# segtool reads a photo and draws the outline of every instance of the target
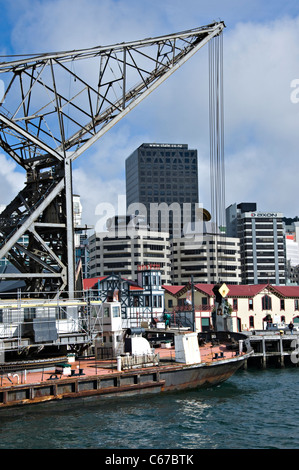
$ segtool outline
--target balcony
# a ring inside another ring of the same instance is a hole
[[[186,305],[181,305],[174,307],[173,306],[172,312],[175,313],[179,313],[185,311],[191,311],[192,309],[192,305],[190,304],[184,304]],[[213,310],[214,306],[208,305],[204,305],[200,304],[202,305],[195,305],[194,307],[194,311],[199,312],[210,312]]]

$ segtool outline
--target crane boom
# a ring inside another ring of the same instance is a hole
[[[74,295],[75,284],[74,237],[72,200],[72,162],[81,155],[210,40],[220,34],[225,26],[222,21],[208,25],[177,33],[125,43],[79,50],[23,56],[7,56],[0,64],[0,75],[5,83],[6,90],[0,102],[0,147],[24,169],[27,176],[25,186],[0,215],[0,258],[6,257],[19,269],[14,278],[25,280],[27,292],[69,292],[70,297]],[[17,242],[23,234],[28,236],[28,243],[25,248]],[[5,279],[5,273],[0,278]]]

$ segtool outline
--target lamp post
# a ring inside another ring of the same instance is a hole
[[[193,274],[191,277],[191,293],[192,311],[192,325],[194,333],[196,331],[195,318],[195,314],[194,297],[194,285]]]

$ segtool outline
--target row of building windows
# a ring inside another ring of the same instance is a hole
[[[198,271],[194,271],[194,276],[195,274],[197,278],[205,278],[205,280],[208,276],[212,279],[208,282],[213,282],[211,283],[217,282],[218,279],[220,274],[226,278],[226,283],[229,283],[235,284],[236,273],[230,273],[226,271],[224,271],[218,270],[221,272],[217,273],[209,273],[207,272],[201,273]],[[181,277],[182,279],[186,279],[190,280],[190,272],[186,273],[182,272],[179,276],[175,274],[171,277],[176,278]],[[229,280],[229,278],[233,278],[231,282]],[[174,284],[176,284],[175,281]]]
[[[19,310],[7,309],[4,312],[4,309],[0,309],[0,323],[8,322],[10,323],[15,321],[19,321],[19,314],[20,316]],[[52,307],[48,317],[49,321],[54,319],[58,320],[67,319],[67,312],[66,308],[60,307]],[[34,307],[24,308],[24,320],[27,321],[37,318],[38,314],[38,309]]]
[[[262,303],[262,310],[272,310],[272,300],[270,296],[266,295],[261,299]],[[202,301],[202,305],[198,308],[201,310],[205,310],[208,306],[208,298],[203,296]],[[238,299],[235,297],[232,301],[232,307],[233,311],[238,311]],[[248,300],[248,310],[253,312],[254,308],[254,301],[252,298]],[[280,299],[280,310],[285,312],[285,299]],[[294,299],[294,310],[299,312],[299,299]],[[178,306],[182,306],[185,305],[185,299],[178,299]],[[173,299],[168,299],[168,307],[169,309],[173,308]]]

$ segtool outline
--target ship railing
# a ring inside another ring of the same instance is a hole
[[[181,327],[193,328],[193,323],[192,318],[193,314],[192,310],[179,310],[181,311],[173,312],[173,313],[171,317],[171,325]]]

